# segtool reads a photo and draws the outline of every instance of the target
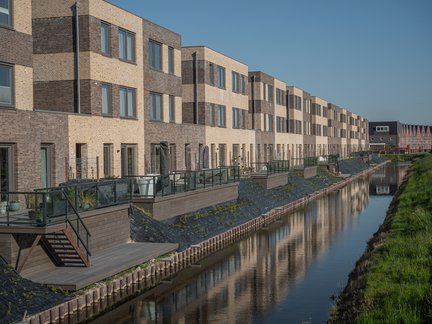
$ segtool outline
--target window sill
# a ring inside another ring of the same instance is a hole
[[[113,115],[111,114],[102,114],[101,116],[105,118],[113,118]]]
[[[16,111],[17,110],[15,106],[11,106],[1,105],[0,103],[0,110]]]
[[[120,116],[120,119],[128,120],[132,120],[136,121],[139,119],[136,117],[132,117],[124,116]]]
[[[119,61],[133,65],[137,66],[137,65],[136,61],[131,61],[119,58],[118,57]]]
[[[0,28],[2,28],[7,29],[12,31],[16,31],[14,27],[12,26],[11,26],[0,24]]]
[[[100,52],[101,55],[107,58],[113,58],[112,54],[110,53],[106,53]]]

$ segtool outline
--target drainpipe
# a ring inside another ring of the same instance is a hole
[[[254,90],[255,76],[251,76],[251,99],[252,117],[252,129],[255,129],[255,105]]]
[[[80,41],[79,34],[79,3],[78,1],[74,4],[75,10],[74,9],[75,21],[75,66],[76,88],[77,99],[76,106],[76,110],[75,112],[79,114],[81,113],[80,100],[80,68],[79,70],[80,65],[80,61],[79,57],[80,49],[79,45]]]
[[[194,124],[198,124],[198,76],[197,57],[197,52],[192,53],[193,61],[193,73],[194,93],[194,97],[193,116],[193,122]]]

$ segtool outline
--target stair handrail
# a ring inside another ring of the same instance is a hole
[[[76,229],[75,227],[71,221],[68,216],[68,210],[69,210],[66,205],[66,215],[65,219],[67,223],[69,223],[72,229],[76,235],[78,240],[78,246],[80,241],[82,243],[81,244],[85,249],[87,253],[87,257],[92,255],[91,254],[89,242],[89,237],[90,239],[91,235],[87,227],[83,221],[75,207],[70,200],[69,197],[65,191],[64,188],[60,188],[62,193],[62,194],[76,216],[77,223],[78,225]],[[86,242],[82,239],[79,233],[79,229],[81,225],[85,229],[86,237]]]

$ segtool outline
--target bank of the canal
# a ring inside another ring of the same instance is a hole
[[[37,298],[41,294],[26,293],[26,285],[32,285],[5,267],[0,277],[0,285],[8,286],[12,283],[16,288],[4,291],[1,297],[0,314],[3,323],[10,323],[32,314],[27,320],[37,323],[46,320],[57,321],[105,300],[104,308],[109,307],[142,290],[154,286],[164,278],[168,277],[189,266],[198,260],[236,241],[242,237],[273,221],[285,211],[303,206],[320,195],[343,186],[348,181],[333,176],[324,170],[320,170],[317,177],[310,179],[303,179],[300,173],[293,172],[290,177],[290,183],[286,186],[269,190],[265,190],[248,179],[243,179],[240,185],[239,200],[181,216],[166,222],[156,222],[137,209],[132,215],[132,238],[137,241],[179,242],[183,251],[174,256],[171,261],[157,260],[130,270],[71,295],[37,286],[37,289],[43,290],[48,302],[40,304]],[[341,172],[355,177],[373,168],[383,161],[376,156],[371,165],[358,159],[344,160],[340,162]],[[93,316],[100,310],[84,314],[81,320]],[[25,299],[16,292],[24,290]],[[279,206],[286,206],[287,209],[274,210]],[[116,296],[107,301],[104,296]],[[200,250],[193,246],[198,245]],[[28,307],[30,303],[33,307]]]
[[[413,164],[389,207],[385,221],[369,242],[366,251],[358,261],[355,268],[350,275],[348,283],[341,295],[329,323],[432,323],[432,155],[428,154],[416,160]]]

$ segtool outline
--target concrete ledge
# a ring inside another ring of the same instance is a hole
[[[212,187],[161,197],[149,198],[143,198],[135,197],[132,201],[135,205],[151,213],[154,219],[161,220],[173,217],[179,215],[191,212],[210,206],[228,201],[238,199],[238,189],[239,183],[228,183],[230,184],[220,185]]]
[[[316,176],[317,174],[317,166],[312,166],[314,167],[306,167],[303,172],[305,180],[306,179],[311,178]]]
[[[270,175],[254,174],[250,177],[255,181],[266,189],[270,189],[288,184],[288,174],[287,172],[285,173],[281,173]]]

